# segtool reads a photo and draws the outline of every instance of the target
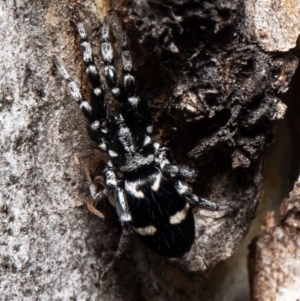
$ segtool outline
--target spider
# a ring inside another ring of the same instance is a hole
[[[110,92],[119,104],[118,110],[108,110],[107,105],[107,100],[105,88],[95,65],[90,43],[89,43],[84,26],[78,12],[75,10],[75,21],[81,44],[83,60],[86,67],[86,72],[91,88],[91,95],[90,102],[84,100],[77,85],[54,55],[53,60],[67,84],[73,100],[78,104],[88,123],[88,132],[91,139],[96,143],[98,148],[104,155],[103,159],[107,164],[103,172],[103,190],[97,191],[96,181],[91,179],[87,168],[91,200],[88,201],[88,208],[100,217],[104,217],[102,213],[96,209],[95,204],[107,197],[114,206],[123,229],[116,254],[120,255],[126,247],[131,233],[135,232],[145,245],[156,254],[170,258],[181,258],[190,250],[195,238],[195,226],[192,207],[197,206],[211,211],[228,210],[229,206],[221,206],[193,194],[187,183],[194,180],[195,172],[191,169],[174,164],[169,150],[164,146],[152,140],[150,136],[153,129],[151,117],[147,103],[136,94],[135,78],[132,74],[132,64],[131,55],[128,49],[126,34],[123,30],[121,56],[123,72],[123,85],[118,85],[118,77],[114,64],[113,49],[110,39],[108,20],[105,16],[101,32],[101,52],[104,65],[104,75]]]

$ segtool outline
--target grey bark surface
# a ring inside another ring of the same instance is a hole
[[[0,161],[0,295],[3,300],[242,300],[234,291],[222,289],[223,281],[215,268],[211,277],[203,276],[219,262],[231,256],[247,233],[261,194],[263,156],[272,139],[274,122],[283,115],[284,106],[279,100],[286,88],[297,65],[297,59],[290,53],[268,54],[257,46],[258,38],[251,34],[245,15],[251,20],[251,10],[246,10],[251,1],[194,1],[111,1],[110,21],[116,41],[120,35],[120,21],[125,24],[129,36],[139,93],[149,104],[156,120],[154,138],[169,146],[177,163],[191,165],[200,172],[193,189],[197,194],[221,204],[228,204],[238,208],[236,215],[218,218],[202,210],[195,210],[196,234],[195,243],[187,257],[178,261],[169,261],[152,254],[134,237],[131,249],[104,279],[99,279],[117,246],[121,231],[113,208],[106,201],[100,206],[106,217],[103,221],[88,212],[84,204],[89,196],[82,169],[74,163],[73,153],[95,147],[85,132],[85,122],[79,110],[68,95],[66,88],[53,65],[51,57],[55,54],[77,82],[87,99],[89,90],[81,57],[79,43],[68,6],[71,1],[7,1],[0,2],[0,101],[1,154]],[[99,48],[99,27],[110,6],[105,1],[96,0],[88,3],[75,1],[81,12],[96,55]],[[120,45],[115,42],[116,54]],[[268,51],[279,50],[269,47]]]
[[[293,190],[290,195],[290,198],[284,200],[281,206],[281,219],[280,224],[276,225],[272,212],[267,217],[265,225],[261,232],[252,243],[250,247],[249,262],[249,268],[251,288],[251,300],[256,301],[262,300],[265,301],[286,301],[284,300],[297,301],[300,297],[300,254],[299,250],[300,246],[300,183],[296,182]]]

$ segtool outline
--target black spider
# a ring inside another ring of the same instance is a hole
[[[80,107],[88,122],[88,131],[91,138],[103,153],[107,155],[107,167],[103,170],[104,180],[104,189],[97,193],[95,183],[87,172],[92,200],[88,202],[89,210],[103,218],[103,214],[94,207],[94,203],[108,197],[115,207],[123,229],[118,249],[116,256],[122,252],[127,243],[129,234],[134,231],[150,250],[160,255],[173,258],[180,258],[189,251],[193,243],[195,235],[194,219],[191,207],[196,205],[209,210],[228,210],[229,206],[220,206],[214,203],[194,195],[185,181],[193,181],[194,174],[192,170],[174,165],[167,148],[151,140],[152,124],[147,104],[140,99],[136,94],[135,80],[132,74],[132,63],[130,53],[127,48],[127,36],[123,32],[122,50],[123,80],[123,86],[118,86],[117,74],[113,62],[113,50],[109,38],[109,27],[107,18],[104,19],[101,37],[102,42],[101,51],[104,64],[104,74],[111,93],[120,104],[119,112],[111,111],[107,112],[105,92],[92,55],[91,46],[87,38],[85,30],[78,13],[75,11],[75,19],[80,38],[84,62],[86,66],[86,72],[92,88],[90,103],[83,99],[78,87],[54,56],[54,62],[67,82],[72,97]]]

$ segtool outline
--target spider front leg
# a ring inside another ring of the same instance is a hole
[[[80,40],[82,51],[82,55],[86,68],[86,73],[91,86],[91,92],[90,103],[84,100],[76,83],[69,75],[65,68],[60,64],[57,58],[53,55],[53,60],[58,69],[61,73],[66,81],[71,95],[73,99],[79,106],[88,122],[88,133],[92,140],[96,142],[101,150],[106,151],[107,146],[106,137],[106,106],[104,88],[100,78],[100,76],[95,65],[91,47],[87,37],[86,32],[77,10],[73,6],[74,12],[75,20]]]
[[[91,86],[91,95],[90,104],[92,108],[93,113],[98,119],[106,117],[105,107],[104,92],[104,88],[102,82],[101,82],[99,73],[95,65],[94,59],[90,42],[89,41],[83,24],[78,11],[75,8],[74,11],[75,21],[80,40],[82,51],[82,55],[86,68],[86,73]]]
[[[109,40],[109,27],[107,17],[105,17],[104,20],[102,28],[101,37],[102,42],[101,47],[101,52],[103,60],[105,65],[104,70],[106,80],[111,90],[112,95],[120,102],[122,102],[122,99],[120,95],[120,89],[118,86],[117,72],[114,66],[113,55],[113,49],[111,44]]]
[[[153,130],[151,117],[146,103],[141,101],[139,96],[136,95],[136,88],[135,79],[132,73],[132,61],[130,52],[128,48],[126,31],[122,31],[122,49],[121,58],[123,69],[123,84],[119,88],[117,73],[114,66],[113,47],[109,40],[109,26],[107,18],[105,18],[102,29],[101,38],[102,42],[101,47],[101,53],[105,66],[104,71],[107,83],[111,90],[111,92],[118,102],[122,104],[123,109],[122,114],[126,115],[126,118],[130,120],[135,120],[146,132],[148,134],[152,133]]]
[[[75,82],[70,76],[65,68],[61,65],[56,56],[53,56],[53,60],[55,65],[62,75],[64,79],[67,83],[70,94],[73,99],[79,106],[85,118],[87,119],[88,123],[89,132],[95,133],[90,137],[98,143],[101,142],[99,145],[100,148],[105,150],[106,146],[101,147],[101,143],[106,143],[102,132],[105,125],[105,122],[100,123],[97,117],[98,112],[94,110],[88,102],[83,98],[79,89]]]

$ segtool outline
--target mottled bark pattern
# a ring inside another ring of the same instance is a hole
[[[134,21],[134,25],[139,31],[139,40],[148,52],[144,55],[154,54],[160,65],[146,66],[151,71],[141,72],[147,79],[152,70],[157,80],[152,83],[163,85],[163,91],[152,97],[166,110],[159,120],[168,128],[171,124],[165,120],[166,115],[172,117],[173,127],[178,127],[176,133],[165,130],[161,139],[167,140],[172,147],[181,146],[178,150],[178,156],[188,153],[190,158],[197,158],[199,163],[203,157],[208,164],[215,159],[215,152],[225,153],[221,156],[232,155],[234,159],[242,154],[245,159],[237,167],[247,167],[258,159],[265,150],[272,138],[272,125],[277,116],[277,100],[287,88],[297,62],[296,58],[289,54],[272,55],[263,53],[257,46],[245,37],[242,21],[245,17],[244,4],[238,1],[169,1],[162,2],[156,1],[130,1],[128,12],[130,19]]]
[[[275,226],[271,216],[266,222],[266,226],[250,246],[249,263],[251,298],[252,301],[296,301],[300,299],[300,204],[300,183],[296,181],[293,192],[290,194],[290,198],[284,200],[281,206],[281,214],[282,218],[280,224]]]

